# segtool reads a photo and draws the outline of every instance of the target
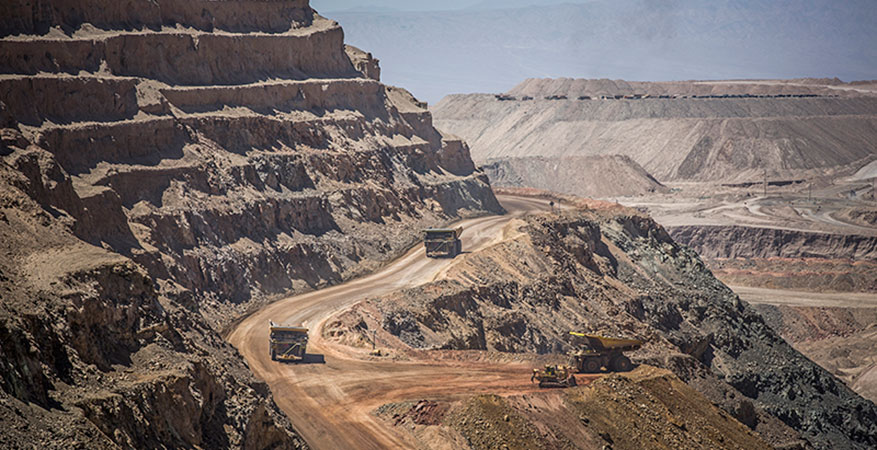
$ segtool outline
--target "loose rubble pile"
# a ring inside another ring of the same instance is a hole
[[[728,448],[767,449],[771,446],[745,425],[711,403],[668,371],[641,365],[631,373],[607,375],[585,386],[566,389],[507,396],[485,395],[470,396],[458,401],[432,401],[426,400],[383,405],[375,411],[376,415],[399,429],[409,432],[425,448],[518,449],[575,449],[708,448],[719,449]],[[749,414],[755,414],[750,404]]]

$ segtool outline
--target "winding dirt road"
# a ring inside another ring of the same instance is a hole
[[[388,402],[422,399],[453,399],[484,391],[497,394],[533,391],[529,378],[530,365],[439,361],[404,361],[364,360],[321,338],[321,328],[329,318],[368,297],[377,296],[430,281],[454,260],[426,258],[422,246],[417,246],[386,267],[368,276],[326,289],[286,298],[269,305],[243,320],[229,335],[229,340],[244,356],[255,375],[270,384],[276,402],[286,413],[311,447],[331,449],[412,448],[417,445],[410,437],[383,424],[369,413],[377,407]],[[465,228],[462,237],[464,251],[472,251],[502,240],[501,230],[511,220],[532,211],[549,209],[548,201],[523,197],[497,196],[509,214],[465,220],[457,223]],[[301,323],[310,328],[309,361],[303,364],[287,364],[271,361],[268,352],[268,319],[276,322]]]

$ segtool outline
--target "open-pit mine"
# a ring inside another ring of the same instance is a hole
[[[874,354],[877,235],[871,183],[877,175],[875,85],[816,80],[741,83],[628,85],[600,91],[587,83],[529,81],[507,94],[449,98],[430,111],[406,89],[382,84],[379,59],[345,43],[342,28],[303,0],[178,0],[86,1],[10,0],[0,10],[0,448],[482,449],[797,448],[877,448]]]
[[[695,249],[715,275],[756,308],[779,334],[861,394],[875,401],[874,314],[877,310],[877,176],[877,83],[818,79],[661,82],[573,79],[530,79],[503,94],[450,95],[433,107],[437,125],[468,140],[474,159],[488,173],[495,188],[511,189],[530,188],[597,198],[620,203],[651,215],[675,240]]]

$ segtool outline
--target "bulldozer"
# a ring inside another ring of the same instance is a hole
[[[553,387],[570,387],[578,385],[574,375],[574,368],[560,365],[547,365],[542,369],[533,369],[533,373],[531,377],[531,383],[538,380],[540,388]]]
[[[303,360],[306,354],[306,349],[308,338],[308,329],[306,328],[284,324],[278,324],[269,320],[269,348],[270,356],[273,361],[299,361]]]
[[[608,371],[623,372],[630,371],[633,366],[630,360],[623,352],[637,350],[642,347],[644,341],[633,339],[615,338],[575,332],[570,332],[571,335],[582,338],[583,342],[580,349],[570,353],[570,365],[575,368],[578,373],[598,373],[605,367]]]
[[[462,226],[456,228],[433,228],[424,230],[424,244],[426,252],[426,256],[431,258],[442,257],[448,257],[453,258],[462,251],[460,236],[463,230]]]

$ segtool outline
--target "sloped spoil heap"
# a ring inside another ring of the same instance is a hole
[[[463,258],[450,268],[443,279],[364,303],[341,316],[332,329],[342,339],[353,341],[337,331],[345,324],[350,332],[364,336],[372,332],[367,324],[378,324],[379,341],[396,346],[400,352],[452,349],[563,354],[572,348],[567,333],[571,330],[635,337],[648,342],[636,355],[639,361],[666,368],[775,445],[793,443],[797,432],[819,448],[873,448],[877,443],[877,407],[785,343],[752,308],[711,275],[695,252],[674,242],[660,225],[634,210],[591,203],[596,209],[538,215],[510,223],[504,233],[509,239]]]
[[[439,127],[466,139],[472,148],[473,158],[480,163],[492,158],[628,155],[659,181],[753,182],[762,180],[766,169],[772,179],[798,179],[833,170],[847,170],[847,176],[877,158],[871,142],[877,139],[877,98],[875,91],[861,92],[850,86],[818,85],[819,81],[746,83],[720,82],[628,83],[623,81],[548,79],[526,81],[511,91],[507,101],[488,94],[454,95],[446,97],[432,108]],[[635,93],[639,96],[651,93],[649,98],[620,98]]]
[[[501,209],[460,141],[444,138],[431,126],[431,117],[405,91],[380,85],[378,64],[369,54],[344,46],[341,27],[313,12],[306,1],[238,1],[28,2],[21,0],[0,5],[0,137],[0,253],[2,390],[0,446],[72,446],[76,441],[88,447],[294,447],[304,445],[271,400],[266,386],[254,380],[240,358],[216,333],[220,328],[270,295],[333,283],[381,264],[416,241],[420,227]]]
[[[482,168],[490,178],[493,187],[523,188],[528,187],[592,198],[603,198],[617,196],[630,196],[658,192],[664,193],[670,191],[650,175],[635,162],[626,156],[613,155],[609,156],[533,157],[488,159]]]

